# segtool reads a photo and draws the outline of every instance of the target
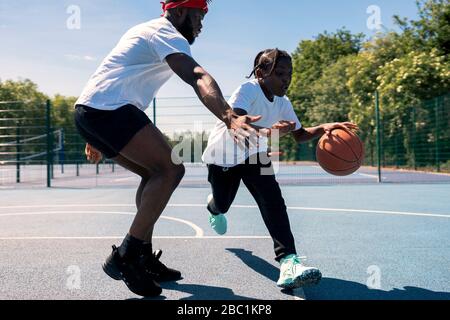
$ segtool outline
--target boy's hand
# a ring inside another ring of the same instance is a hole
[[[87,142],[85,149],[85,153],[88,161],[89,161],[92,163],[97,164],[102,160],[103,156],[103,154],[98,150],[89,144]]]
[[[295,122],[282,120],[272,126],[271,130],[279,130],[280,134],[281,135],[285,135],[295,130],[296,126],[296,124]]]
[[[322,127],[325,132],[325,134],[330,135],[333,130],[338,129],[343,129],[343,130],[355,132],[359,130],[359,128],[356,124],[349,122],[346,122],[342,123],[333,123],[323,124]]]

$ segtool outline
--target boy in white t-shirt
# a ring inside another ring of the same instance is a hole
[[[297,254],[285,203],[268,155],[268,137],[261,137],[256,144],[247,143],[247,147],[243,149],[239,148],[230,135],[226,126],[218,122],[209,139],[208,144],[203,156],[203,161],[208,164],[208,179],[212,187],[212,193],[208,198],[209,221],[212,228],[221,236],[227,232],[227,222],[225,216],[234,200],[242,180],[256,201],[274,243],[276,260],[281,263],[280,277],[277,283],[282,288],[291,289],[310,284],[317,284],[321,278],[321,272],[316,268],[305,267]],[[313,128],[303,128],[286,94],[290,84],[293,70],[291,57],[287,52],[276,49],[269,49],[259,53],[255,60],[254,69],[251,75],[255,74],[256,79],[248,82],[239,87],[228,102],[238,115],[257,114],[262,116],[261,120],[254,123],[254,127],[265,133],[270,133],[271,130],[279,130],[280,136],[292,133],[298,143],[306,142],[338,128],[354,130],[358,127],[351,123],[340,123],[326,124]]]

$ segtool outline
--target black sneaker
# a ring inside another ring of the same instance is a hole
[[[160,285],[156,282],[152,276],[147,272],[144,264],[145,260],[142,256],[135,261],[125,258],[120,257],[117,246],[113,246],[113,252],[107,259],[103,266],[103,269],[107,275],[116,280],[123,280],[129,289],[134,293],[140,296],[147,297],[154,297],[159,296],[162,292]]]
[[[152,253],[150,248],[143,254],[146,254],[145,261],[145,266],[148,273],[158,282],[167,282],[176,281],[181,279],[181,272],[167,267],[160,260],[162,253],[161,249]]]

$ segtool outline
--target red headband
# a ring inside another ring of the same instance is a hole
[[[207,14],[208,10],[208,5],[206,0],[184,0],[186,1],[173,2],[167,3],[161,2],[162,5],[162,9],[164,13],[169,9],[180,7],[193,8],[203,9]]]

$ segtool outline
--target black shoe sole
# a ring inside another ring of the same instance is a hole
[[[113,279],[119,281],[125,281],[122,276],[120,271],[111,263],[107,263],[103,264],[102,268],[107,275]],[[145,297],[157,297],[161,295],[162,291],[161,287],[154,292],[153,292],[145,294],[136,290],[133,288],[127,283],[126,284],[128,288],[128,289],[137,295],[139,295]]]
[[[104,263],[102,267],[103,270],[108,276],[117,281],[119,281],[123,280],[123,278],[120,272],[114,264],[110,263]],[[161,283],[174,282],[182,279],[183,278],[180,273],[180,275],[169,277],[163,277],[155,276],[154,278],[156,282]]]
[[[113,279],[118,281],[123,280],[123,278],[120,272],[114,264],[110,263],[104,263],[102,267],[103,271],[110,277]]]

